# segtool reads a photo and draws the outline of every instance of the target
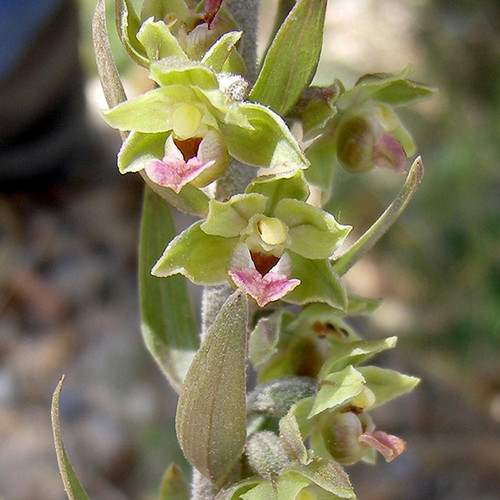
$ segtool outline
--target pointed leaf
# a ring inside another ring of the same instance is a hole
[[[186,372],[199,344],[197,327],[185,280],[182,276],[174,276],[166,278],[159,278],[151,275],[151,270],[157,259],[169,241],[175,236],[176,231],[167,203],[148,188],[146,188],[142,218],[139,257],[139,287],[142,333],[146,345],[174,389],[179,392]]]
[[[169,276],[179,273],[185,276],[196,284],[215,284],[227,281],[227,274],[231,255],[238,242],[236,238],[228,238],[206,234],[200,227],[203,221],[198,221],[172,240],[154,267],[152,272],[156,276]]]
[[[180,394],[176,418],[176,429],[180,445],[187,459],[196,469],[219,485],[243,452],[246,436],[246,418],[245,395],[246,388],[245,365],[247,318],[247,298],[237,291],[227,299],[208,332],[190,367]]]
[[[201,62],[216,72],[222,72],[224,64],[240,39],[243,33],[238,31],[233,31],[223,35],[220,39],[215,42],[205,55]]]
[[[300,431],[298,423],[293,411],[290,411],[287,415],[280,419],[279,426],[281,439],[283,439],[291,453],[291,456],[295,456],[298,461],[303,464],[307,464],[310,460],[308,451],[304,443],[304,439]]]
[[[360,340],[337,346],[323,366],[318,377],[325,378],[330,374],[344,369],[349,365],[356,365],[365,361],[371,358],[377,354],[384,351],[395,347],[397,342],[397,337],[394,336],[383,339],[369,340]]]
[[[370,408],[375,408],[399,396],[409,392],[421,381],[418,378],[402,374],[394,370],[384,369],[374,366],[365,366],[358,369],[366,379],[366,384],[369,389],[372,390],[375,396],[375,404]]]
[[[140,28],[141,22],[135,11],[134,6],[131,0],[115,0],[115,8],[117,31],[122,44],[132,58],[141,66],[148,67],[150,62],[145,55],[144,47],[142,45],[138,40],[136,35]]]
[[[173,463],[167,470],[163,476],[160,488],[159,500],[189,500],[190,497],[188,487],[181,469]]]
[[[250,94],[250,99],[269,106],[281,115],[286,115],[287,111],[293,106],[312,79],[316,70],[321,50],[322,44],[324,23],[327,0],[297,0],[296,4],[283,23],[272,43],[268,51],[256,83]]]
[[[293,171],[307,167],[309,163],[303,154],[296,140],[281,117],[264,106],[251,103],[242,103],[238,107],[253,128],[251,129],[233,126],[221,123],[221,131],[226,139],[229,151],[232,156],[243,163],[255,166],[272,168],[277,167]]]
[[[344,286],[337,274],[332,270],[328,259],[313,260],[307,259],[290,251],[288,253],[292,262],[292,272],[291,277],[301,280],[301,284],[289,294],[282,299],[286,302],[302,305],[314,302],[322,302],[341,310],[345,310],[347,303],[347,294]]]
[[[168,57],[175,57],[187,60],[187,57],[176,38],[172,34],[166,24],[162,21],[155,22],[153,18],[148,18],[142,25],[137,34],[137,39],[145,49],[148,60],[153,61]]]
[[[53,395],[51,411],[51,415],[53,435],[56,450],[58,466],[61,474],[64,487],[69,500],[88,500],[88,497],[77,477],[72,467],[65,450],[62,440],[60,427],[59,406],[60,395],[65,376],[63,375]]]
[[[322,384],[315,399],[313,407],[308,417],[311,418],[326,410],[332,410],[345,403],[357,395],[362,391],[365,380],[361,373],[351,366],[347,366],[344,370],[330,374],[325,379],[321,380]]]
[[[115,64],[109,41],[106,22],[105,8],[105,4],[104,0],[98,0],[93,19],[92,28],[93,43],[97,68],[98,73],[106,100],[109,107],[112,107],[126,100],[125,92]]]

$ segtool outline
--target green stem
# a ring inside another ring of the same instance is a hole
[[[398,218],[416,191],[422,179],[424,171],[423,163],[421,157],[417,157],[411,167],[404,185],[394,200],[372,226],[341,256],[333,263],[333,270],[340,276],[346,273],[364,254],[370,250],[387,231]]]

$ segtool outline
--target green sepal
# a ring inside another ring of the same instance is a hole
[[[321,190],[321,204],[324,205],[331,199],[335,171],[337,167],[336,150],[336,143],[334,139],[331,135],[325,134],[320,137],[311,144],[305,151],[306,156],[310,162],[310,167],[306,170],[305,175],[309,183]]]
[[[190,367],[180,393],[176,417],[176,427],[179,443],[188,461],[204,475],[220,486],[234,464],[242,454],[246,438],[245,373],[245,361],[248,307],[246,296],[237,290],[227,299],[208,332]]]
[[[311,418],[327,410],[334,410],[362,392],[365,381],[365,379],[361,373],[352,366],[349,365],[341,371],[327,375],[324,379],[320,377],[320,388],[314,402],[313,406],[307,418]]]
[[[250,100],[264,104],[269,106],[282,116],[293,106],[312,79],[316,70],[321,52],[325,15],[327,0],[298,0],[290,12],[277,33],[267,53],[257,80],[250,94]]]
[[[206,220],[202,223],[201,228],[206,234],[221,236],[228,238],[234,237],[238,237],[243,229],[248,225],[248,221],[253,215],[262,213],[265,211],[267,200],[265,196],[255,193],[250,194],[239,194],[232,197],[226,202],[222,202],[215,200],[211,200],[209,204],[209,211]]]
[[[268,481],[262,482],[240,497],[243,500],[294,500],[301,491],[309,485],[309,481],[299,475],[291,474],[281,474],[274,482]]]
[[[309,163],[303,154],[297,142],[281,117],[264,106],[251,103],[243,103],[238,106],[253,129],[229,126],[221,122],[221,130],[226,140],[231,156],[243,163],[260,167],[280,167],[286,170],[294,170],[307,168]]]
[[[180,234],[170,242],[165,251],[152,270],[153,275],[161,277],[171,276],[178,273],[185,276],[194,283],[201,285],[216,284],[226,282],[230,258],[233,251],[238,242],[237,239],[228,238],[206,234],[200,227],[203,221],[198,221]]]
[[[189,489],[181,468],[175,464],[169,466],[164,475],[161,482],[159,496],[159,500],[189,500]]]
[[[437,92],[436,88],[415,82],[406,78],[409,73],[409,69],[405,69],[399,74],[392,75],[388,74],[372,75],[367,75],[361,78],[353,88],[346,91],[336,100],[336,105],[340,108],[345,110],[355,104],[369,100],[390,105],[394,107],[408,106],[430,98]]]
[[[379,309],[382,304],[382,299],[371,299],[363,297],[353,294],[348,294],[348,307],[346,313],[347,316],[367,315],[372,313]]]
[[[172,57],[168,57],[151,63],[150,70],[150,77],[161,86],[179,85],[192,86],[196,86],[208,90],[218,89],[218,81],[214,72],[209,68],[199,63],[189,61],[184,58]]]
[[[190,11],[184,0],[144,0],[144,2],[141,11],[141,19],[145,20],[150,17],[153,16],[155,20],[163,20],[173,13],[180,21],[185,19],[190,15]]]
[[[170,132],[165,132],[153,134],[148,134],[132,131],[123,142],[117,157],[119,171],[123,174],[131,172],[137,172],[143,169],[147,162],[154,159],[162,159],[165,154],[165,142]]]
[[[198,330],[185,280],[182,276],[173,276],[166,278],[159,278],[151,275],[151,269],[168,242],[175,236],[176,231],[169,207],[166,202],[146,187],[141,226],[139,257],[139,290],[142,334],[147,347],[174,389],[179,392],[188,367],[199,345]]]
[[[175,108],[179,103],[186,102],[191,102],[195,97],[192,90],[189,87],[181,85],[172,85],[168,87],[155,89],[139,96],[121,103],[109,110],[103,111],[103,116],[107,123],[113,127],[122,130],[132,130],[147,133],[153,133],[166,132],[172,130],[172,115]]]
[[[397,342],[397,337],[394,336],[383,339],[371,340],[361,340],[355,341],[339,346],[333,351],[328,359],[324,364],[319,374],[319,378],[325,378],[330,374],[340,371],[351,365],[356,365],[370,359],[377,354],[386,350],[394,348]]]
[[[288,252],[292,262],[292,277],[300,280],[301,284],[281,300],[289,303],[302,305],[314,302],[321,302],[343,311],[347,306],[347,294],[344,286],[338,275],[333,271],[329,262],[327,259],[313,260],[307,259],[292,252]]]
[[[297,419],[294,412],[295,408],[294,406],[284,417],[280,419],[279,425],[280,435],[285,444],[285,449],[287,449],[290,455],[296,458],[300,463],[305,464],[309,463],[312,458],[304,443],[304,439],[301,433]]]
[[[379,406],[399,396],[407,393],[413,390],[420,380],[418,378],[402,374],[394,370],[380,368],[375,366],[364,366],[359,368],[360,373],[366,378],[366,386],[375,394],[375,402],[371,409]]]
[[[350,231],[352,227],[339,224],[331,214],[299,200],[284,198],[278,202],[274,211],[274,215],[287,225],[291,241],[290,250],[308,259],[328,259],[342,243]]]
[[[150,62],[145,53],[144,48],[137,38],[136,34],[140,30],[141,22],[135,11],[134,6],[131,0],[115,0],[115,9],[117,30],[121,43],[132,58],[141,66],[148,67]]]
[[[249,184],[246,190],[247,193],[258,193],[268,197],[268,203],[266,209],[266,213],[270,214],[274,212],[276,206],[279,201],[284,198],[288,198],[301,201],[305,201],[309,195],[309,189],[302,170],[295,171],[297,172],[272,175],[259,176]]]
[[[210,49],[206,53],[202,59],[201,63],[207,66],[217,72],[223,71],[224,66],[228,58],[234,51],[236,45],[241,38],[243,32],[237,31],[233,31],[223,35],[218,41],[214,43]]]
[[[149,61],[153,61],[169,57],[174,57],[187,60],[187,56],[182,49],[177,40],[172,34],[166,24],[162,21],[155,21],[151,17],[143,23],[136,36],[138,40],[143,46]]]
[[[306,465],[297,463],[288,466],[282,474],[298,475],[315,484],[320,488],[334,495],[330,500],[336,500],[336,496],[340,499],[350,499],[354,500],[356,498],[351,484],[348,475],[340,465],[333,461],[324,459],[319,457],[314,457],[310,463]]]
[[[83,488],[74,471],[67,455],[62,440],[60,427],[59,406],[60,394],[65,377],[63,375],[56,388],[53,395],[51,409],[51,416],[53,435],[57,458],[58,467],[62,477],[64,488],[69,500],[88,500],[88,496]]]

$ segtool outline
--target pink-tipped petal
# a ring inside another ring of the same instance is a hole
[[[145,171],[148,177],[154,182],[159,185],[171,188],[177,195],[184,186],[198,176],[202,172],[214,164],[214,160],[204,163],[195,157],[190,159],[186,162],[176,157],[167,156],[160,160],[154,159],[146,163],[145,167]]]
[[[288,279],[285,275],[269,272],[263,276],[255,269],[248,268],[237,271],[233,270],[229,271],[229,275],[237,286],[245,290],[250,296],[254,298],[259,306],[263,307],[269,303],[279,299],[291,292],[294,288],[300,284],[300,280],[296,279]]]
[[[382,454],[387,462],[389,462],[395,459],[405,451],[407,446],[406,442],[400,438],[396,436],[388,434],[382,431],[375,431],[372,433],[365,433],[360,435],[358,439],[361,442],[372,447]]]
[[[404,171],[405,169],[407,157],[403,148],[399,141],[393,136],[389,134],[382,134],[376,141],[373,148],[373,159],[378,167],[383,167],[393,169],[400,171]]]

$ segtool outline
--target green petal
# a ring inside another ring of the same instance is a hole
[[[251,103],[241,103],[239,108],[254,129],[231,126],[225,123],[221,123],[220,127],[227,142],[228,148],[232,156],[243,163],[261,167],[280,167],[286,170],[293,170],[307,168],[309,163],[303,154],[297,142],[283,120],[276,114],[266,107]]]
[[[388,369],[384,369],[374,366],[364,366],[359,368],[366,380],[366,385],[375,395],[375,404],[370,408],[375,408],[399,396],[409,392],[420,382],[418,378],[402,374],[396,371]]]
[[[255,193],[251,194],[241,194],[233,196],[228,202],[220,202],[216,200],[211,200],[209,204],[209,212],[206,220],[202,223],[201,228],[206,234],[227,237],[237,237],[248,224],[249,219],[254,215],[263,213],[265,211],[267,200],[265,196]]]
[[[327,259],[315,260],[309,260],[290,251],[288,253],[292,261],[292,273],[291,277],[301,280],[301,284],[282,299],[286,302],[303,305],[313,302],[320,302],[325,303],[337,309],[344,310],[347,306],[347,294],[345,288],[337,274],[333,271],[329,262]]]
[[[185,59],[176,57],[168,57],[152,63],[150,69],[150,77],[161,86],[177,85],[196,86],[205,89],[218,89],[218,81],[214,72],[207,67],[199,63],[194,63]]]
[[[168,132],[153,134],[147,134],[132,131],[123,143],[118,154],[118,168],[122,174],[132,172],[136,172],[143,169],[146,162],[153,159],[162,159],[165,154],[165,142],[169,134]]]
[[[148,18],[142,25],[137,34],[137,38],[144,48],[146,52],[148,59],[152,61],[168,57],[175,57],[187,60],[187,57],[176,39],[172,34],[166,24],[162,21],[155,22],[153,18]]]
[[[276,206],[274,215],[288,226],[291,240],[290,248],[293,252],[309,259],[322,259],[330,257],[333,253],[342,243],[352,227],[339,224],[331,214],[301,201],[290,199],[282,199]]]
[[[344,370],[330,374],[325,378],[320,380],[321,387],[315,399],[313,407],[307,418],[311,418],[327,410],[334,410],[357,395],[362,391],[365,381],[365,379],[360,372],[351,366],[347,366]]]
[[[278,202],[284,198],[288,198],[305,201],[309,195],[309,189],[302,170],[299,170],[291,175],[289,173],[273,176],[260,176],[250,183],[246,190],[247,193],[260,193],[268,198],[267,214],[273,213]]]
[[[223,35],[219,40],[217,40],[207,52],[201,62],[216,72],[221,72],[226,61],[240,39],[243,33],[239,31],[233,31]]]
[[[137,97],[121,103],[109,110],[103,112],[104,119],[113,127],[122,130],[133,130],[146,133],[153,133],[166,132],[172,130],[172,123],[171,119],[174,108],[180,103],[192,101],[194,96],[192,91],[186,86],[173,85],[165,88],[155,89]]]
[[[202,222],[198,221],[172,240],[154,267],[152,272],[156,277],[169,276],[180,273],[188,278],[194,283],[202,285],[222,283],[227,281],[227,274],[231,255],[238,241],[236,238],[228,238],[206,234],[200,227]]]
[[[304,89],[312,80],[319,60],[322,44],[326,6],[327,0],[298,0],[278,31],[267,53],[261,70],[256,83],[250,95],[250,99],[269,106],[280,114],[285,115],[290,108],[294,105]]]

